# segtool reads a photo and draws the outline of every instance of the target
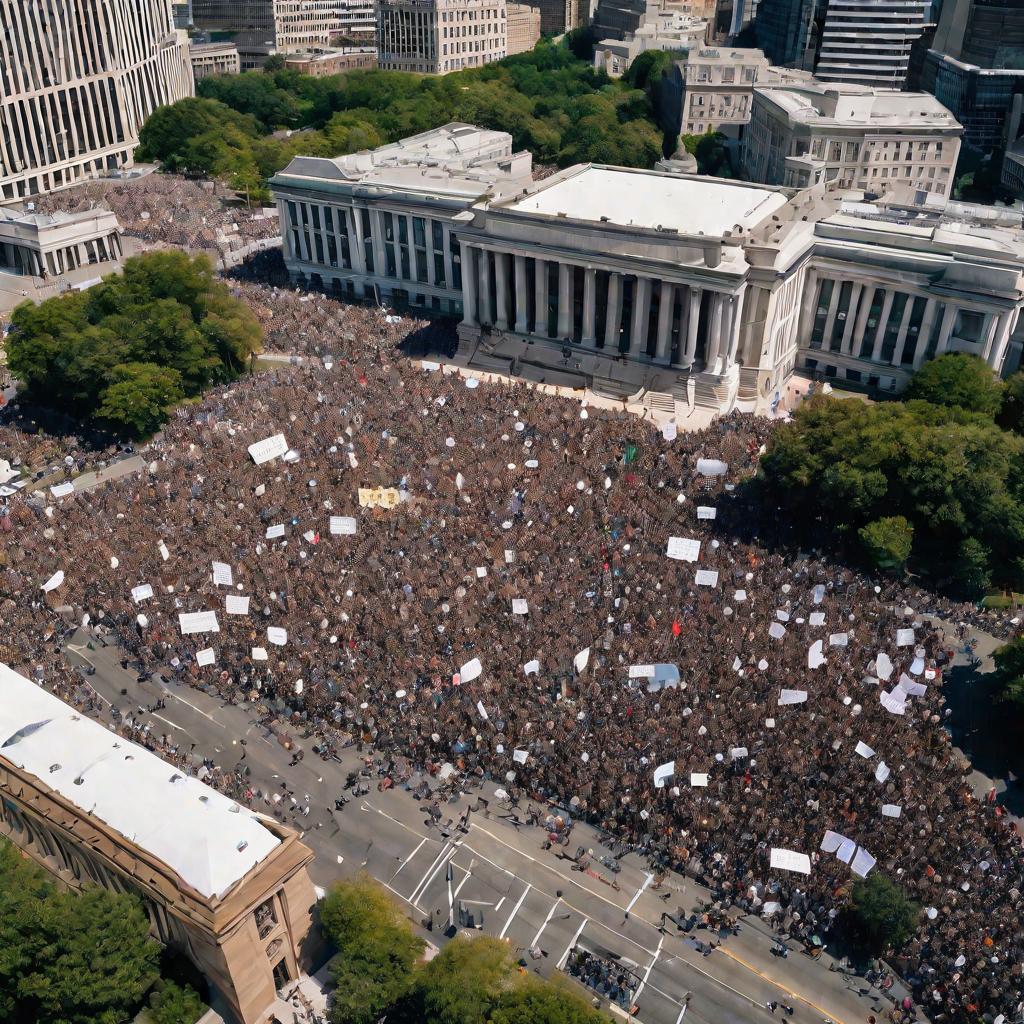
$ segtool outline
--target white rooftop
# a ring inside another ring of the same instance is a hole
[[[652,229],[663,228],[687,234],[719,237],[738,226],[749,228],[788,202],[781,192],[718,179],[661,174],[620,168],[587,165],[578,172],[551,179],[551,184],[510,205],[506,209],[598,222],[604,218],[617,225]]]
[[[221,896],[278,846],[281,841],[248,810],[143,748],[116,735],[8,667],[0,663],[0,757],[31,774],[86,813],[105,823],[136,845],[162,861],[205,898]]]
[[[757,92],[766,95],[789,114],[792,120],[799,123],[857,125],[877,127],[922,128],[957,128],[959,124],[948,109],[932,95],[924,92],[897,92],[849,83],[822,82],[812,79],[807,82],[784,85],[758,85]]]

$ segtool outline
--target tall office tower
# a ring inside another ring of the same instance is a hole
[[[338,43],[352,26],[352,17],[360,8],[359,0],[239,0],[192,0],[192,17],[197,29],[213,33],[234,43],[238,48],[243,71],[260,67],[270,55],[281,55],[313,49],[330,47]],[[365,3],[361,20],[363,30],[367,29]]]
[[[906,81],[912,44],[923,33],[930,5],[928,0],[828,0],[816,75],[822,80],[855,83],[884,88],[901,89]]]
[[[172,25],[171,0],[0,0],[0,201],[16,199],[47,191],[132,164],[140,126],[155,108],[193,94],[193,82],[187,43]]]
[[[778,66],[810,69],[813,63],[814,20],[817,5],[816,0],[762,0],[757,8],[757,16],[754,24],[758,46],[762,49],[772,65]]]
[[[381,69],[430,74],[442,74],[471,67],[478,67],[505,58],[507,51],[507,0],[380,0],[378,7],[378,62]]]

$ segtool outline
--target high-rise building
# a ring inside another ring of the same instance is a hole
[[[50,0],[28,3],[23,0],[0,0],[0,202],[55,189],[132,164],[140,127],[154,109],[192,94],[193,82],[186,38],[173,27],[170,0]]]
[[[586,19],[588,8],[586,0],[581,4],[580,0],[530,0],[530,5],[539,10],[541,18],[541,33],[559,35],[580,26]]]
[[[465,68],[478,67],[504,58],[507,53],[507,9],[505,0],[380,0],[377,15],[378,58],[381,69],[430,74],[443,74]]]
[[[541,12],[536,8],[524,3],[507,3],[507,55],[512,55],[532,50],[539,40],[541,33]]]
[[[261,67],[268,57],[325,48],[348,41],[370,42],[373,25],[373,12],[368,0],[192,0],[192,14],[195,26],[205,32],[212,32],[235,43],[239,51],[243,71]]]
[[[923,34],[930,5],[929,0],[828,0],[816,72],[817,77],[827,81],[847,82],[893,89],[902,88],[907,78],[911,48],[915,40]]]
[[[758,6],[755,29],[758,46],[762,49],[772,65],[810,69],[813,65],[816,0],[761,0]]]

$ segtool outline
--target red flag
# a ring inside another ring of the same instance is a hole
[[[678,620],[674,620],[672,626],[672,632],[675,637],[678,637],[681,633],[681,626]]]

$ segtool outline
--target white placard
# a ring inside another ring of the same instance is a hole
[[[267,627],[267,638],[269,642],[277,646],[284,646],[287,642],[287,630],[280,627]]]
[[[356,535],[358,527],[357,520],[353,517],[341,516],[330,516],[329,529],[331,535]]]
[[[68,482],[51,486],[50,491],[54,498],[59,499],[72,494],[75,490],[73,482]]]
[[[715,507],[701,506],[697,506],[697,516],[698,520],[716,520],[717,511]]]
[[[199,666],[204,666],[213,665],[215,662],[215,653],[212,647],[198,651],[196,654],[196,661]]]
[[[819,604],[823,601],[826,594],[826,587],[822,584],[816,584],[812,593],[812,599],[815,604]]]
[[[249,611],[250,596],[227,594],[225,601],[225,610],[227,615],[247,615]]]
[[[529,610],[527,601],[523,599],[512,599],[511,605],[512,607],[512,614],[517,615],[527,615]]]
[[[775,639],[780,639],[786,635],[786,628],[780,623],[774,622],[770,624],[768,632],[771,637]]]
[[[784,623],[790,621],[790,615],[786,610],[782,609],[776,609],[776,619],[779,621]]]
[[[709,773],[698,773],[690,772],[690,785],[694,788],[708,787]]]
[[[261,647],[253,647],[251,650],[251,659],[254,661],[268,661],[268,655],[266,649]]]
[[[741,590],[734,591],[734,601],[740,603],[747,601],[747,594],[746,590]]]
[[[166,562],[169,558],[169,551],[165,543],[161,541],[162,542],[158,545],[158,549],[161,556],[162,560]]]
[[[526,764],[528,757],[528,751],[519,749],[515,749],[513,753],[513,762],[520,764]]]
[[[659,789],[665,787],[665,782],[675,774],[675,760],[665,763],[655,768],[653,775],[654,786]]]
[[[819,847],[822,852],[829,853],[835,853],[845,842],[849,842],[848,838],[841,834],[831,830],[826,830]]]
[[[676,421],[669,421],[662,426],[662,434],[665,440],[670,441],[675,440],[678,432]]]
[[[136,603],[153,598],[154,594],[153,588],[151,584],[144,584],[132,588],[131,593],[132,598]]]
[[[809,625],[815,627],[824,625],[825,621],[825,613],[821,612],[813,612],[809,614],[808,619]]]
[[[583,673],[589,662],[590,652],[590,648],[588,647],[576,654],[574,658],[574,666],[577,673]]]
[[[881,811],[882,815],[886,817],[899,818],[902,812],[902,806],[893,804],[883,804]]]
[[[837,858],[848,865],[856,850],[857,844],[851,839],[844,837],[843,841],[836,853]]]
[[[772,848],[770,852],[770,866],[775,869],[784,870],[810,876],[811,870],[810,857],[806,854],[782,848]]]
[[[708,459],[698,458],[696,465],[696,473],[707,476],[720,476],[726,474],[728,470],[728,466],[725,462],[714,459]]]
[[[745,758],[749,756],[748,748],[738,746],[730,749],[730,756],[733,761]]]
[[[861,846],[857,851],[851,866],[853,873],[861,877],[866,877],[870,871],[876,864],[876,860]]]
[[[909,671],[912,675],[919,675],[925,670],[925,662],[923,657],[916,656],[913,661]]]
[[[778,699],[778,705],[788,705],[799,704],[807,701],[808,697],[808,692],[804,690],[788,689],[783,688]]]
[[[268,527],[265,535],[267,539],[273,539],[283,537],[285,533],[285,528],[284,524],[277,524]]]
[[[212,565],[213,581],[216,586],[233,586],[233,575],[232,568],[229,564],[213,560]]]
[[[696,562],[699,557],[701,542],[695,539],[673,536],[668,539],[667,555],[670,559],[691,562]]]
[[[712,587],[718,585],[719,574],[718,570],[698,570],[695,575],[695,582],[697,586],[708,586]]]
[[[656,674],[656,666],[652,664],[650,665],[632,665],[629,669],[629,678],[654,678]]]
[[[880,701],[885,708],[891,713],[904,716],[906,708],[905,701],[890,693],[883,690],[880,693]]]
[[[830,634],[829,639],[829,646],[840,646],[844,647],[848,645],[848,636],[846,632]]]
[[[219,632],[219,625],[214,611],[204,611],[191,613],[179,613],[180,630],[183,635],[208,632]]]
[[[277,434],[248,446],[248,451],[256,465],[260,465],[285,454],[288,450],[288,445],[283,434]]]
[[[876,674],[879,679],[888,680],[892,674],[894,666],[891,660],[885,652],[879,652],[876,658]]]
[[[866,759],[869,759],[875,755],[875,751],[869,746],[862,741],[858,741],[855,748],[855,752],[862,757]]]
[[[924,696],[928,688],[926,684],[920,683],[909,679],[905,682],[901,681],[900,685],[907,694],[913,696]]]
[[[65,581],[65,574],[63,570],[58,570],[42,585],[42,589],[47,593],[59,587]]]
[[[464,683],[473,681],[482,674],[482,664],[478,658],[474,658],[462,665],[459,671],[460,680]]]
[[[880,783],[884,783],[889,778],[891,771],[888,765],[884,761],[880,761],[875,770],[875,779]]]
[[[818,640],[808,649],[808,668],[815,669],[826,663],[827,660],[823,653],[823,644],[821,640]]]
[[[912,646],[915,641],[914,629],[910,628],[898,629],[896,633],[896,647]]]
[[[489,717],[485,707],[482,702],[483,701],[478,701],[476,706],[480,716],[484,721],[488,721]]]
[[[523,666],[524,674],[529,677],[532,674],[539,674],[540,666],[540,661],[535,659],[528,662]]]

